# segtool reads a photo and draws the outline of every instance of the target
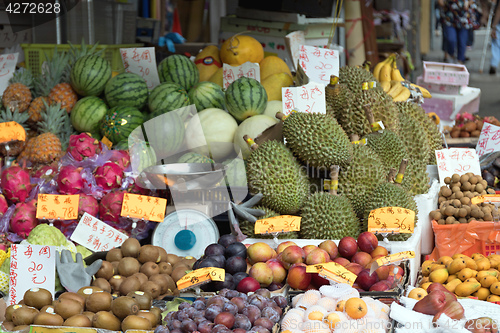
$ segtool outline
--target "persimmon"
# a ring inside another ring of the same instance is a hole
[[[367,312],[367,306],[365,302],[360,298],[356,297],[353,297],[348,299],[345,303],[344,307],[346,312],[351,318],[355,319],[359,319],[365,316]]]

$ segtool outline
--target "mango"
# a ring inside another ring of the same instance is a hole
[[[477,260],[476,259],[477,269],[479,271],[489,270],[491,266],[490,265],[490,261],[486,258],[484,257]]]
[[[498,282],[497,278],[495,276],[491,275],[486,275],[480,279],[479,282],[480,282],[482,287],[487,288],[489,288],[493,283]]]
[[[455,279],[451,281],[444,285],[447,290],[453,293],[458,285],[462,283],[462,281],[460,279],[456,278]]]
[[[458,254],[454,254],[452,257],[452,259],[462,258],[467,257],[467,256],[463,254],[457,253]]]
[[[458,272],[457,277],[462,281],[464,281],[469,278],[475,275],[473,270],[467,267]]]
[[[490,292],[495,295],[500,295],[500,281],[496,281],[498,282],[494,282],[490,287]]]
[[[458,279],[458,278],[457,274],[452,274],[450,275],[449,275],[447,280],[446,283],[450,283],[449,282],[454,280],[457,279]]]
[[[477,270],[477,266],[476,261],[469,257],[464,257],[463,259],[465,260],[467,267],[473,269],[473,270]]]
[[[428,276],[430,274],[431,264],[435,262],[431,260],[427,260],[423,262],[421,266],[421,271],[423,276]]]
[[[491,302],[500,302],[500,296],[492,294],[491,294],[487,297],[486,301]]]
[[[458,272],[467,267],[465,260],[462,258],[457,258],[450,262],[447,268],[448,268],[449,275],[450,274],[454,274]]]
[[[268,101],[277,100],[282,100],[282,87],[288,87],[293,85],[293,78],[287,73],[284,72],[272,74],[260,82],[265,89],[268,97]]]
[[[476,261],[479,259],[484,258],[486,257],[483,254],[479,253],[475,253],[471,255],[471,258]]]
[[[478,300],[486,300],[487,298],[491,293],[489,289],[490,288],[481,287],[474,293],[471,295],[478,298]]]
[[[441,283],[442,284],[446,282],[449,275],[448,272],[449,271],[445,268],[440,268],[431,272],[429,276],[430,281],[433,282]]]
[[[439,269],[446,269],[445,265],[442,265],[440,264],[435,263],[431,265],[430,272],[432,272]]]
[[[438,264],[442,264],[445,265],[450,262],[454,259],[449,256],[443,256],[439,258],[437,262]]]
[[[455,294],[458,296],[463,297],[467,297],[469,296],[481,288],[481,284],[477,282],[462,282],[462,283],[458,285],[455,289]]]

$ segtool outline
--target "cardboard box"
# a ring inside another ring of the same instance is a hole
[[[467,86],[469,82],[469,73],[465,65],[457,64],[451,64],[435,62],[428,62],[424,61],[423,63],[424,81],[428,83],[433,83],[453,85],[463,86]]]
[[[423,76],[419,76],[418,78],[417,76],[416,84],[432,92],[449,95],[459,95],[464,88],[466,88],[466,86],[444,84],[432,83],[425,82]]]
[[[376,33],[376,37],[380,39],[389,39],[393,37],[394,35],[394,30],[393,23],[391,22],[384,22],[379,25],[375,25]]]

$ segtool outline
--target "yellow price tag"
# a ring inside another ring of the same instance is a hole
[[[43,194],[39,194],[37,200],[36,218],[41,219],[49,219],[72,220],[78,218],[79,195],[63,195]]]
[[[106,145],[109,149],[111,149],[113,144],[108,138],[104,136],[101,140],[102,143]]]
[[[471,198],[471,203],[476,205],[485,202],[489,202],[493,203],[500,202],[500,195],[492,194],[488,194],[486,195],[482,195]]]
[[[353,144],[364,145],[368,144],[367,143],[367,140],[368,139],[364,138],[363,139],[355,141],[350,142]]]
[[[415,257],[415,252],[413,251],[404,251],[397,253],[393,254],[377,259],[376,262],[379,266],[381,266],[401,261],[411,259]]]
[[[333,262],[329,262],[323,264],[313,265],[309,265],[305,268],[307,273],[318,273],[321,277],[340,283],[346,283],[352,286],[358,276],[346,269],[341,265],[337,263]]]
[[[158,222],[163,222],[165,215],[167,200],[163,198],[154,197],[135,194],[125,193],[124,196],[122,205],[121,216],[125,216],[142,219],[143,218],[146,220]]]
[[[71,327],[50,327],[42,325],[30,325],[29,333],[97,333],[97,329],[93,328]]]
[[[255,233],[260,234],[280,232],[285,232],[300,231],[301,217],[297,216],[287,215],[283,215],[255,221]]]
[[[368,220],[368,231],[375,233],[413,233],[414,231],[415,212],[412,210],[399,207],[383,207],[371,211]]]
[[[19,124],[17,122],[11,121],[12,122],[8,122],[0,123],[0,143],[3,143],[13,141],[25,141],[26,139],[26,132],[24,128]]]
[[[177,286],[179,291],[183,291],[187,289],[196,287],[211,281],[225,281],[225,270],[221,268],[211,267],[206,267],[204,268],[198,269],[190,272],[177,281]]]

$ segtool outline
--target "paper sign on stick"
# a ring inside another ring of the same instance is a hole
[[[414,231],[415,211],[399,207],[382,207],[371,211],[368,218],[368,231],[375,233],[413,233]]]
[[[297,65],[299,58],[299,56],[300,46],[305,44],[305,36],[304,31],[300,30],[292,32],[285,36],[285,44],[291,57],[293,65],[293,69],[297,70]]]
[[[2,143],[6,143],[12,141],[25,141],[26,137],[26,132],[22,126],[18,123],[13,121],[9,122],[0,123],[0,144]]]
[[[282,87],[282,93],[283,113],[288,116],[293,111],[313,113],[320,113],[325,114],[326,110],[325,89],[324,85],[314,82],[298,87]]]
[[[476,148],[476,152],[479,157],[483,156],[482,155],[500,150],[500,127],[485,122],[481,131]]]
[[[340,283],[346,283],[352,286],[358,275],[356,275],[345,268],[339,264],[335,262],[328,262],[328,263],[313,265],[309,265],[305,268],[307,273],[318,273],[321,277]]]
[[[9,292],[9,305],[16,304],[23,299],[25,292],[32,288],[44,288],[51,292],[54,297],[55,293],[55,270],[56,250],[54,246],[36,245],[30,245],[12,244],[11,248]]]
[[[256,221],[255,226],[255,234],[261,234],[277,232],[285,232],[300,231],[301,216],[284,215],[279,216],[258,220]]]
[[[309,81],[321,83],[326,86],[330,81],[330,76],[332,75],[339,76],[339,51],[330,49],[321,48],[314,46],[301,45],[299,52],[299,65],[304,73],[309,79]]]
[[[223,86],[226,90],[230,84],[239,78],[244,76],[246,77],[255,79],[260,82],[260,67],[258,63],[245,62],[245,63],[239,66],[232,66],[225,63],[223,65]]]
[[[18,53],[13,53],[7,54],[0,55],[0,95],[2,95],[8,85],[8,81],[12,78],[15,71],[16,66],[18,57]]]
[[[129,193],[125,193],[122,205],[121,216],[126,216],[158,222],[163,222],[165,215],[167,200],[163,198],[153,197]]]
[[[120,246],[129,237],[114,228],[96,218],[88,213],[84,213],[73,233],[70,239],[79,244],[94,252],[107,251]]]
[[[225,270],[220,268],[212,267],[205,267],[190,272],[177,281],[177,286],[179,291],[183,291],[187,289],[196,287],[211,281],[225,281]]]
[[[134,73],[139,75],[144,78],[146,82],[149,89],[153,89],[155,87],[160,84],[160,82],[156,64],[155,50],[154,47],[145,47],[143,48],[121,48],[120,50],[124,67],[126,72]]]
[[[79,195],[63,195],[43,194],[39,194],[38,196],[36,214],[36,218],[41,219],[51,219],[70,220],[78,218]]]
[[[439,177],[441,185],[445,185],[444,180],[446,177],[450,177],[454,174],[462,175],[471,172],[476,175],[481,175],[481,172],[478,155],[476,153],[475,149],[463,148],[451,148],[449,149],[435,150]]]

